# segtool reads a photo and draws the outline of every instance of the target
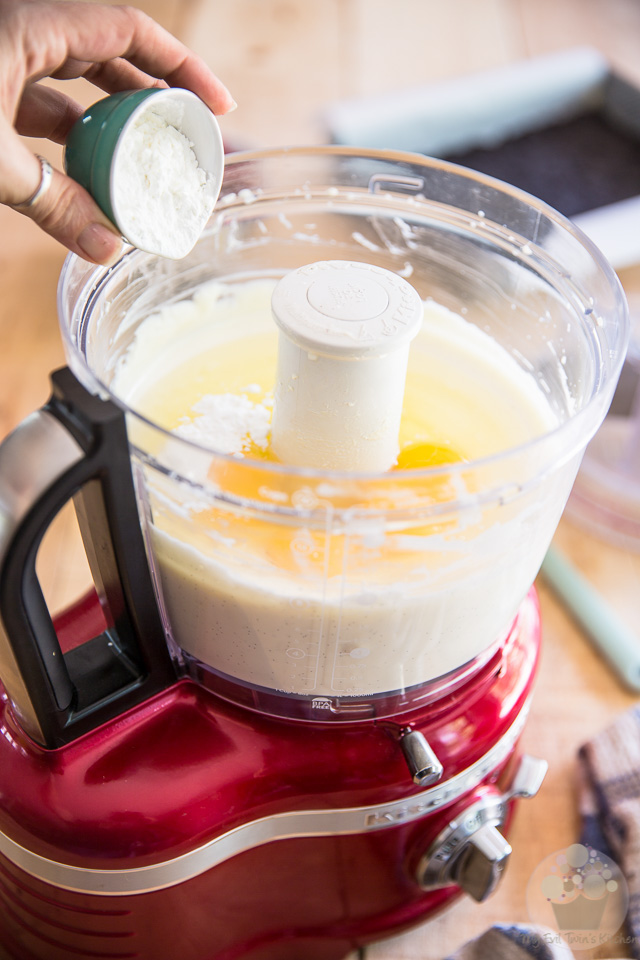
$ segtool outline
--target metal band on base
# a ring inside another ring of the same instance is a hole
[[[355,834],[393,827],[419,819],[451,803],[476,787],[510,756],[523,729],[529,707],[527,702],[511,726],[486,754],[466,769],[444,782],[412,796],[387,803],[362,807],[291,811],[277,814],[245,823],[178,857],[148,866],[123,869],[99,869],[80,867],[51,860],[34,853],[0,832],[0,851],[7,859],[33,877],[60,888],[75,892],[112,896],[142,894],[176,885],[192,878],[243,852],[276,840]]]

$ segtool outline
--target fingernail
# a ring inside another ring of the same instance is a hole
[[[228,114],[236,110],[238,106],[237,102],[234,99],[231,106],[227,109],[226,114]]]
[[[108,265],[116,260],[122,249],[122,242],[117,234],[102,224],[98,223],[91,223],[83,229],[77,239],[78,246],[89,259],[101,264]]]

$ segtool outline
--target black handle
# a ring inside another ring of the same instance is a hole
[[[119,406],[90,394],[66,367],[52,374],[52,396],[44,408],[27,421],[4,444],[4,457],[0,461],[0,506],[4,528],[9,531],[0,550],[0,628],[0,674],[21,724],[33,738],[52,749],[71,741],[174,683],[178,674],[168,650],[147,559],[134,488],[125,418]],[[43,536],[58,511],[73,497],[93,580],[110,624],[102,634],[63,654],[36,573],[36,555]],[[34,469],[54,472],[41,483],[29,478],[17,460],[30,456],[37,465]],[[50,468],[52,449],[61,464]]]

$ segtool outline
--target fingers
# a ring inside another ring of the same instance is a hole
[[[107,265],[116,259],[122,247],[122,241],[116,230],[85,190],[78,183],[54,170],[50,186],[32,205],[20,210],[49,234],[69,249],[85,259]],[[39,161],[24,145],[18,136],[7,123],[3,120],[0,124],[0,140],[3,144],[3,149],[0,153],[0,201],[12,205],[21,204],[35,193],[41,182],[42,171]]]
[[[115,261],[122,249],[122,241],[116,230],[85,190],[69,177],[54,170],[51,186],[43,196],[23,212],[33,220],[46,232],[70,250],[89,261],[105,265]]]
[[[71,79],[77,77],[83,77],[90,81],[96,86],[109,93],[115,93],[128,90],[151,87],[167,87],[166,81],[152,77],[120,57],[103,63],[94,63],[87,61],[67,60],[62,70],[56,71],[52,76],[56,79]]]
[[[48,74],[66,77],[69,63],[74,70],[73,61],[102,65],[114,61],[111,65],[91,68],[91,79],[100,78],[102,87],[110,92],[121,88],[132,66],[149,78],[166,81],[168,85],[186,87],[201,97],[214,113],[223,114],[235,105],[228,90],[196,55],[144,13],[132,7],[61,1],[54,4],[31,3],[22,7],[24,41],[27,48],[31,79]],[[149,80],[134,86],[149,86]]]
[[[83,112],[83,108],[71,98],[59,91],[39,84],[34,84],[25,90],[16,115],[15,125],[18,133],[25,136],[44,138],[60,144],[64,143],[71,128]]]
[[[69,131],[85,110],[81,105],[58,89],[35,83],[26,88],[24,92],[16,114],[15,125],[17,132],[24,136],[44,138],[60,144],[65,144]],[[151,80],[131,65],[121,62],[129,69],[121,71],[114,70],[115,81],[109,82],[108,76],[103,83],[100,74],[96,82],[93,72],[94,64],[84,64],[88,79],[92,79],[97,85],[114,93],[119,91],[153,86],[166,87],[165,81]]]

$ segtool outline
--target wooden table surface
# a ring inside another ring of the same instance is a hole
[[[322,142],[322,108],[335,99],[404,87],[504,64],[537,54],[584,44],[598,47],[618,71],[640,84],[640,4],[633,0],[359,0],[147,0],[140,5],[197,49],[229,85],[240,108],[222,123],[225,135],[235,143],[254,146]],[[527,922],[525,891],[533,870],[544,857],[576,840],[579,830],[576,797],[576,750],[637,700],[621,686],[543,584],[540,588],[544,621],[544,651],[531,716],[523,738],[524,749],[549,759],[549,772],[538,798],[521,804],[510,836],[515,850],[506,876],[496,895],[481,907],[465,899],[442,916],[404,935],[368,948],[366,960],[427,960],[447,956],[464,941],[496,921]],[[0,434],[5,434],[48,396],[48,372],[64,362],[56,317],[56,283],[65,252],[19,214],[0,207]],[[555,540],[627,623],[640,635],[640,557],[598,541],[563,519]],[[73,536],[72,518],[65,512],[48,535],[39,564],[39,575],[51,607],[55,610],[76,596],[86,576]],[[99,97],[82,82],[73,82],[74,93],[86,105]],[[621,279],[629,291],[640,291],[640,270],[628,269]],[[38,142],[33,147],[60,164],[60,149]],[[609,941],[599,956],[625,956],[625,946]]]

